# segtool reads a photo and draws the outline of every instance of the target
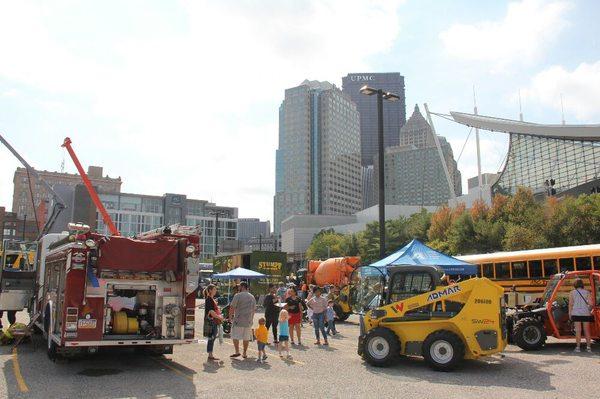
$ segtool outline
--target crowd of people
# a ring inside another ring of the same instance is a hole
[[[208,361],[220,361],[214,354],[214,343],[219,336],[221,323],[228,321],[232,322],[231,335],[235,352],[229,357],[246,359],[250,342],[256,340],[258,355],[257,362],[263,362],[267,360],[266,346],[275,345],[280,357],[291,359],[290,347],[303,346],[302,337],[302,327],[305,322],[314,326],[315,345],[329,346],[329,336],[336,335],[334,302],[325,296],[322,288],[302,286],[300,290],[294,284],[269,284],[268,291],[263,300],[264,316],[258,319],[258,325],[253,325],[258,301],[249,291],[248,283],[241,282],[234,287],[235,294],[228,307],[227,317],[223,314],[216,299],[217,287],[211,283],[204,291],[205,301],[204,334],[207,340]],[[269,330],[273,340],[269,343]]]

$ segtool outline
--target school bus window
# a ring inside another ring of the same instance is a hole
[[[577,258],[576,259],[576,266],[577,270],[592,270],[591,259],[590,257],[579,257]]]
[[[562,273],[568,271],[573,271],[574,269],[574,265],[573,258],[561,258],[560,260],[559,258],[560,272]]]
[[[512,262],[512,278],[526,278],[528,277],[527,273],[527,269],[526,262],[524,261],[520,261],[518,262]]]
[[[529,261],[529,269],[530,277],[533,278],[538,277],[542,277],[542,262],[539,260],[532,260],[534,261]]]
[[[510,263],[506,262],[501,262],[503,263],[497,263],[495,264],[496,276],[497,279],[502,278],[510,278]]]
[[[482,275],[483,277],[492,278],[494,277],[493,270],[493,264],[491,263],[481,264],[482,270]]]
[[[558,273],[557,265],[557,261],[555,259],[551,259],[549,260],[545,260],[543,261],[545,274],[546,277],[549,277],[553,275]]]
[[[593,256],[594,262],[594,270],[600,270],[600,256],[595,256],[594,258]]]

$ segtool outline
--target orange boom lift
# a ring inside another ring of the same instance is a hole
[[[111,219],[97,194],[92,185],[87,175],[77,157],[71,145],[72,141],[69,137],[65,137],[62,147],[66,148],[76,167],[90,195],[92,200],[99,211],[103,219],[104,223],[108,226],[110,233],[114,236],[120,236],[120,233]]]

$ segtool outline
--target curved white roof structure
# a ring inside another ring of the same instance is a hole
[[[600,141],[600,124],[590,125],[572,125],[550,124],[540,124],[500,118],[459,112],[451,111],[450,113],[455,122],[468,126],[490,131],[521,134],[528,135],[561,139],[572,140]]]

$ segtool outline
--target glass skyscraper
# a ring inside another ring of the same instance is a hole
[[[365,85],[393,93],[399,96],[399,100],[394,102],[383,101],[384,147],[397,146],[399,142],[399,136],[400,128],[406,123],[405,92],[404,77],[395,71],[394,73],[351,73],[342,78],[343,92],[349,95],[352,100],[356,103],[360,116],[361,154],[361,162],[363,166],[373,165],[373,157],[378,153],[378,125],[377,102],[374,96],[367,96],[360,93],[360,88]]]
[[[274,200],[274,229],[277,235],[280,231],[281,222],[289,216],[303,214],[346,215],[359,211],[362,207],[359,116],[356,106],[347,95],[330,83],[305,80],[301,85],[285,90],[285,98],[279,110],[279,147],[276,152],[276,192]]]

